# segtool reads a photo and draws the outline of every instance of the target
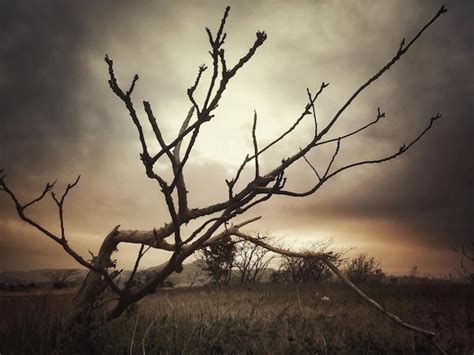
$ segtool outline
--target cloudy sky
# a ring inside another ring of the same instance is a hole
[[[82,180],[66,202],[66,220],[70,243],[85,256],[98,248],[103,237],[118,223],[127,229],[151,229],[169,221],[158,187],[147,179],[138,156],[140,149],[136,133],[123,105],[108,88],[105,52],[113,58],[119,82],[127,86],[134,73],[141,75],[133,97],[142,119],[141,100],[150,101],[168,139],[177,131],[190,106],[185,90],[192,85],[199,63],[210,63],[205,25],[215,30],[227,4],[220,1],[0,1],[0,167],[6,170],[8,182],[24,201],[38,195],[46,181],[57,179],[59,190],[81,173]],[[397,150],[428,124],[430,117],[439,112],[444,116],[414,150],[387,164],[357,168],[333,179],[314,195],[303,199],[277,197],[247,216],[263,215],[263,219],[249,229],[255,232],[267,232],[296,248],[315,241],[332,238],[338,248],[349,248],[381,258],[384,269],[402,274],[415,264],[424,272],[436,275],[453,271],[459,262],[452,249],[472,238],[473,194],[473,88],[473,1],[447,1],[448,13],[442,16],[396,66],[355,101],[331,132],[332,138],[373,120],[379,106],[388,118],[364,133],[343,143],[337,166],[363,159],[381,157]],[[290,126],[301,112],[306,102],[306,88],[317,90],[322,81],[331,83],[318,100],[317,115],[324,125],[355,90],[394,55],[402,38],[410,38],[438,11],[441,1],[261,1],[232,1],[225,48],[229,62],[235,62],[253,43],[256,30],[265,30],[269,39],[229,86],[212,122],[203,128],[186,173],[192,207],[200,207],[226,198],[225,179],[233,176],[244,156],[252,151],[251,130],[254,108],[259,114],[258,136],[262,146]],[[11,203],[5,194],[0,195],[0,270],[76,266],[59,247],[19,220]],[[309,119],[293,135],[262,157],[262,169],[269,169],[308,141],[313,127]],[[297,163],[288,173],[288,187],[300,191],[314,183],[313,172],[304,164]],[[57,229],[57,212],[50,198],[31,209],[31,215],[49,227]],[[317,167],[325,166],[330,150],[313,151],[309,157]],[[119,262],[128,268],[135,253],[134,247],[122,247]],[[167,255],[158,252],[147,255],[145,267],[158,263]]]

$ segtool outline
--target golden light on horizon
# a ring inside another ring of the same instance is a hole
[[[65,31],[53,33],[46,25],[24,27],[44,48],[33,48],[34,67],[22,53],[14,62],[5,60],[13,74],[5,79],[4,99],[13,103],[2,120],[0,167],[6,168],[21,196],[34,196],[45,181],[58,177],[62,185],[82,173],[81,183],[67,203],[66,220],[72,243],[87,257],[114,225],[120,224],[125,228],[148,229],[162,226],[169,218],[158,188],[144,174],[137,134],[123,106],[109,90],[104,54],[112,56],[120,83],[126,85],[136,72],[140,75],[134,95],[136,109],[144,121],[147,136],[154,134],[146,125],[141,100],[149,100],[163,130],[164,139],[169,141],[178,131],[190,107],[186,91],[194,81],[199,63],[210,63],[205,26],[216,28],[224,7],[211,1],[199,3],[150,3],[122,4],[106,11],[101,5],[84,4],[84,22],[68,28],[67,22],[56,25]],[[461,41],[449,41],[468,32],[465,20],[457,27],[444,18],[433,33],[428,33],[412,52],[352,105],[334,128],[334,137],[374,120],[379,106],[388,116],[376,127],[343,145],[336,165],[383,156],[398,149],[426,125],[431,114],[441,111],[448,117],[407,155],[383,166],[358,168],[328,183],[316,195],[303,199],[276,198],[251,214],[265,217],[252,227],[284,239],[298,247],[315,240],[333,238],[336,246],[347,247],[382,258],[387,270],[401,270],[415,264],[432,273],[447,272],[456,267],[457,260],[451,249],[470,236],[473,229],[468,217],[472,209],[472,166],[467,157],[472,149],[467,138],[472,130],[469,110],[465,108],[472,89],[465,84],[473,50]],[[262,147],[290,127],[306,105],[306,88],[317,91],[322,81],[331,83],[317,101],[316,112],[322,128],[356,89],[393,55],[402,37],[408,38],[435,6],[418,3],[323,3],[274,1],[270,9],[263,3],[240,2],[233,4],[227,30],[226,51],[231,65],[247,51],[258,29],[268,32],[268,41],[229,86],[212,122],[204,124],[186,171],[193,208],[222,200],[227,194],[226,180],[234,175],[246,154],[253,153],[251,132],[254,109],[258,115],[257,137]],[[58,255],[58,249],[19,221],[10,202],[0,195],[0,242],[4,250],[0,269],[23,269],[74,265],[66,256]],[[263,173],[307,143],[314,129],[311,116],[293,134],[262,156],[261,165]],[[299,192],[314,183],[314,173],[302,162],[288,170],[288,186]],[[308,155],[317,168],[325,166],[335,148],[329,145]],[[57,215],[50,201],[34,212],[46,223],[57,227]],[[120,263],[129,268],[135,257],[135,247],[125,248]],[[31,41],[12,25],[8,35],[23,46]],[[159,252],[144,261],[149,266],[165,259]],[[31,85],[31,97],[19,83]],[[244,176],[253,174],[251,163]],[[209,83],[209,71],[202,82]],[[50,48],[58,49],[53,57]],[[459,174],[449,174],[459,168]]]

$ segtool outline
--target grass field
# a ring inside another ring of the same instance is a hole
[[[1,328],[0,351],[1,355],[26,354],[215,354],[429,354],[435,351],[423,337],[394,325],[339,283],[324,284],[263,284],[250,287],[231,287],[218,289],[211,287],[170,289],[162,290],[142,301],[136,308],[120,319],[106,324],[96,329],[77,330],[75,339],[58,345],[58,338],[73,339],[62,334],[61,321],[71,308],[73,293],[4,293],[0,295]],[[438,345],[450,354],[474,354],[474,287],[461,284],[408,284],[404,285],[369,285],[362,288],[386,307],[406,320],[422,327],[434,329],[441,334],[437,341]]]

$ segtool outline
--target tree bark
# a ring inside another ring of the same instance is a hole
[[[70,327],[76,324],[92,323],[99,316],[99,312],[104,311],[102,301],[104,294],[108,287],[108,282],[100,272],[90,270],[84,282],[75,299],[74,309],[68,318],[67,323]],[[118,242],[114,237],[118,234],[118,230],[119,226],[116,226],[106,237],[103,242],[97,256],[93,258],[92,264],[100,269],[106,269],[115,266],[110,257],[116,249]],[[118,275],[117,271],[110,276],[113,278]]]

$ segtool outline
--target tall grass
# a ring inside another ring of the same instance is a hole
[[[16,354],[299,354],[430,354],[433,350],[425,339],[403,329],[395,327],[381,315],[353,296],[351,292],[339,284],[305,285],[286,285],[265,284],[252,287],[207,288],[164,290],[142,301],[137,307],[122,318],[94,329],[81,329],[70,342],[58,341],[61,336],[61,317],[57,310],[58,302],[52,304],[38,299],[33,306],[30,301],[19,309],[17,319],[1,326],[0,351],[3,355]],[[385,306],[407,320],[424,327],[435,329],[441,333],[437,343],[450,354],[471,354],[474,349],[473,333],[474,303],[474,290],[466,285],[373,285],[367,287],[367,292],[383,302]],[[67,312],[70,299],[64,298],[62,311]]]

